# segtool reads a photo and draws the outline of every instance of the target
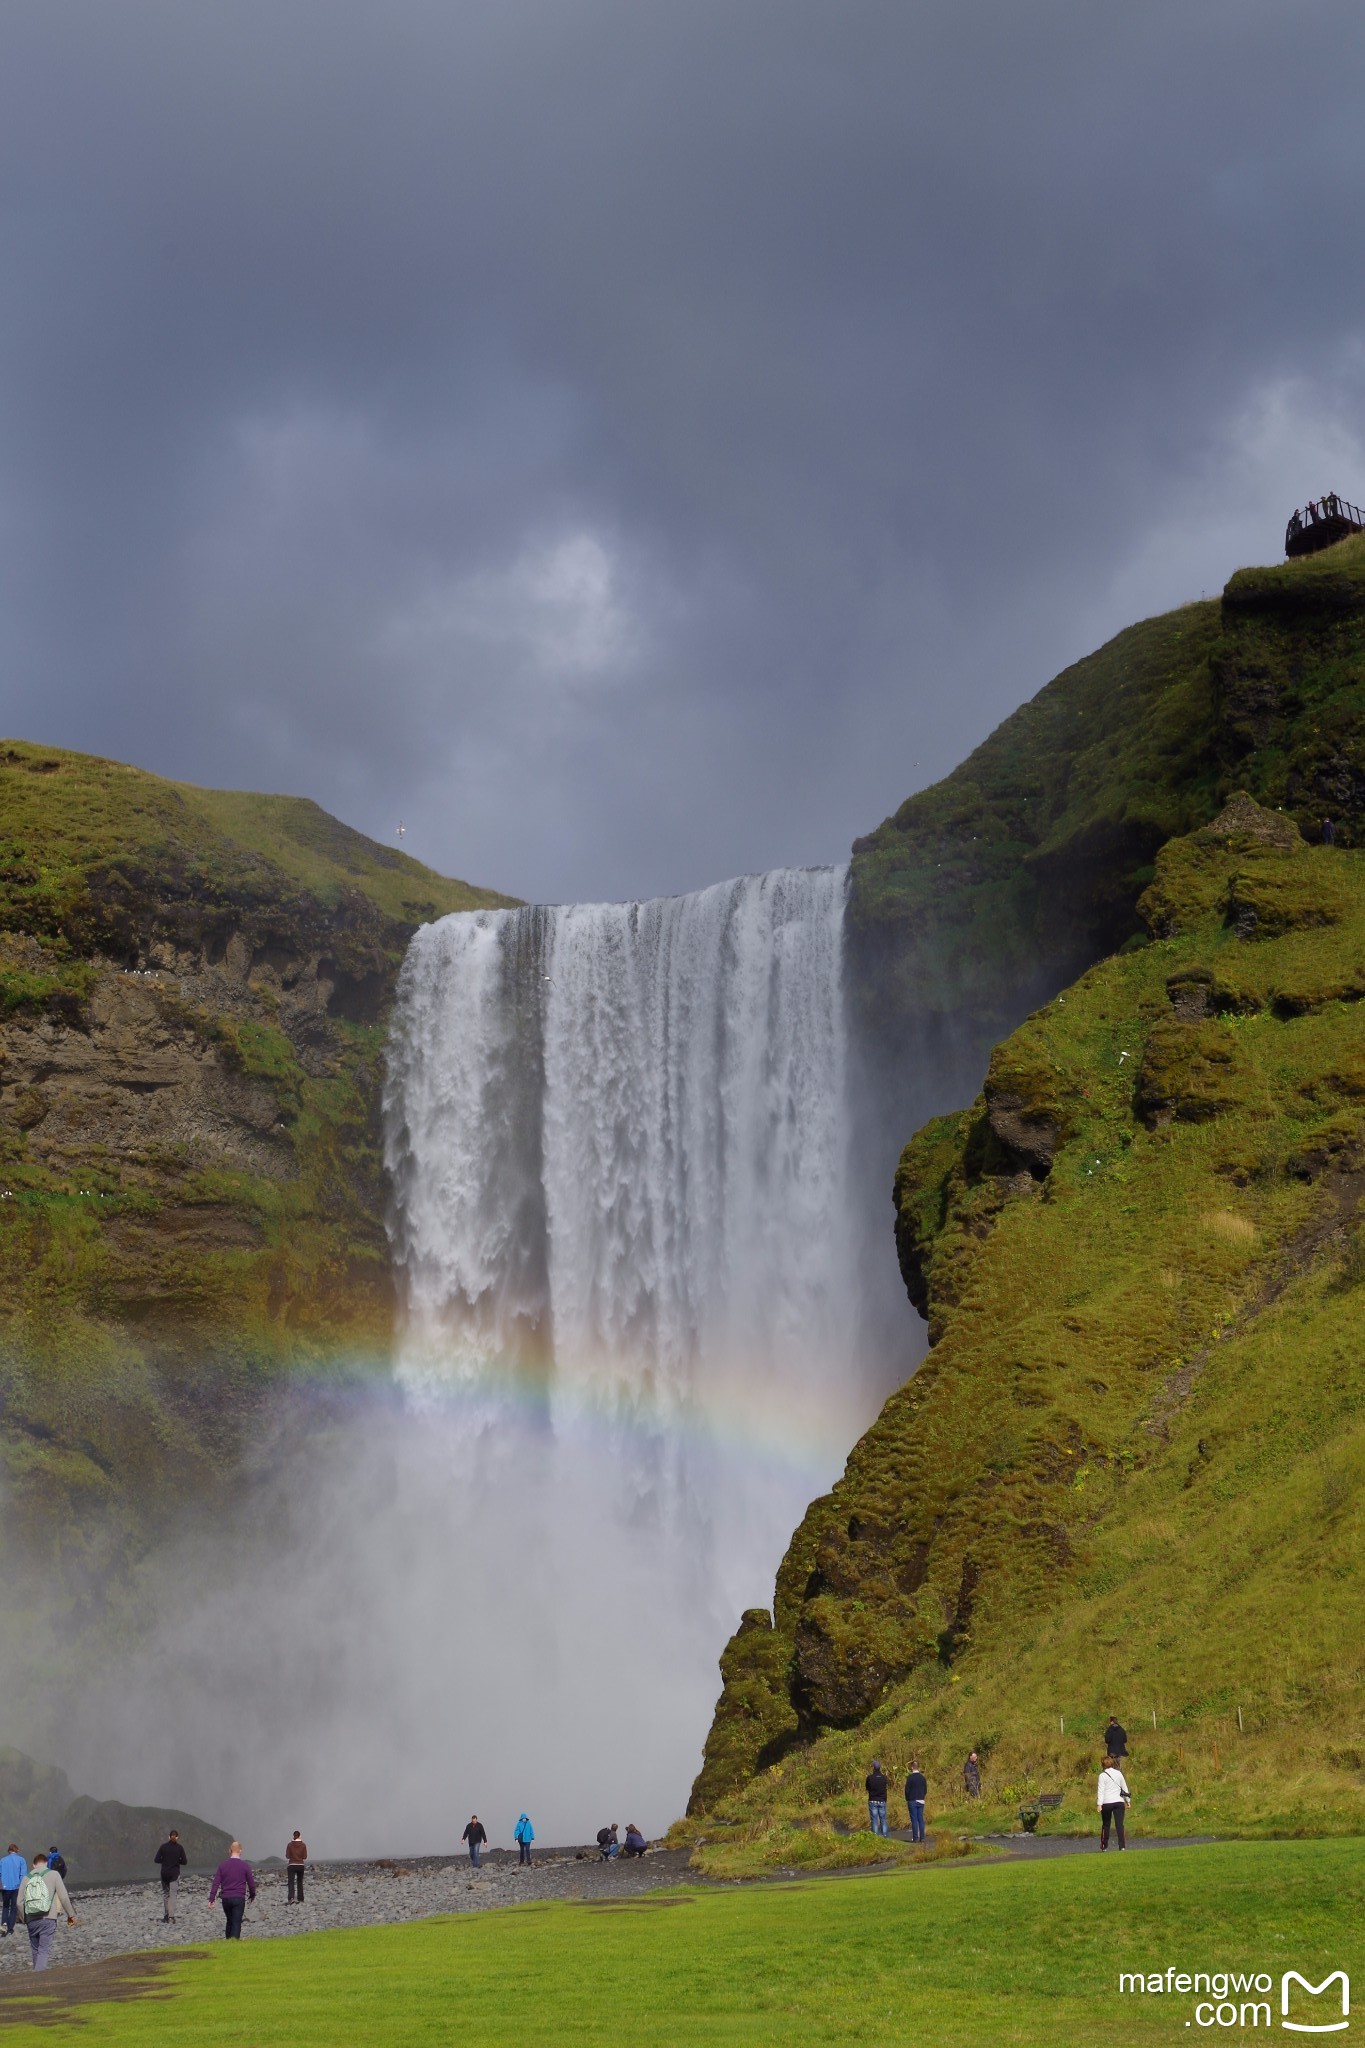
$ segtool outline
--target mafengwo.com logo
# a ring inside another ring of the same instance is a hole
[[[1282,2028],[1297,2034],[1341,2033],[1349,2028],[1350,1988],[1346,1971],[1334,1970],[1318,1982],[1295,1970],[1284,1971],[1278,1982],[1267,1972],[1180,1972],[1173,1965],[1162,1972],[1120,1973],[1120,1995],[1147,1997],[1159,1995],[1195,2002],[1184,2025],[1204,2029]]]

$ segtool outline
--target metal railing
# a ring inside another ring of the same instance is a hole
[[[1342,530],[1365,531],[1365,513],[1359,507],[1340,498],[1338,494],[1328,493],[1319,501],[1310,501],[1304,508],[1293,511],[1286,529],[1286,551],[1291,552],[1293,542],[1323,529],[1335,530],[1333,537],[1340,537]]]

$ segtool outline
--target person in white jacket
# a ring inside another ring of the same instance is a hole
[[[1099,1774],[1097,1790],[1097,1806],[1101,1816],[1101,1850],[1108,1850],[1111,1822],[1116,1826],[1118,1847],[1122,1852],[1126,1847],[1125,1832],[1125,1811],[1131,1797],[1124,1775],[1116,1758],[1107,1756]]]

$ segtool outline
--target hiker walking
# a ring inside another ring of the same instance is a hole
[[[220,1895],[225,1919],[225,1939],[241,1939],[242,1922],[248,1897],[254,1902],[256,1895],[256,1883],[253,1869],[243,1856],[240,1842],[232,1841],[229,1856],[220,1863],[213,1876],[208,1901],[210,1908]]]
[[[1110,1758],[1121,1758],[1128,1756],[1126,1731],[1111,1713],[1105,1733],[1106,1756]]]
[[[62,1873],[50,1868],[47,1857],[42,1851],[35,1853],[32,1870],[25,1879],[20,1893],[19,1910],[29,1935],[34,1971],[48,1968],[59,1912],[65,1911],[68,1926],[77,1924]]]
[[[523,1811],[520,1815],[514,1829],[514,1838],[519,1850],[518,1867],[532,1865],[531,1844],[534,1839],[534,1830],[527,1814]]]
[[[913,1843],[925,1842],[925,1803],[927,1799],[927,1779],[919,1766],[918,1759],[912,1759],[911,1769],[905,1783],[905,1794]]]
[[[624,1849],[627,1857],[644,1857],[647,1847],[646,1840],[636,1824],[630,1822],[627,1826]]]
[[[1106,1758],[1099,1775],[1097,1789],[1097,1806],[1101,1816],[1101,1851],[1108,1850],[1111,1822],[1116,1826],[1118,1849],[1126,1850],[1125,1827],[1125,1812],[1131,1796],[1123,1773],[1112,1751]]]
[[[170,1829],[167,1838],[156,1852],[153,1861],[158,1865],[163,1896],[163,1923],[175,1924],[178,1898],[178,1883],[181,1872],[187,1864],[188,1859],[176,1829]]]
[[[977,1753],[973,1749],[963,1767],[964,1786],[967,1797],[978,1800],[981,1795],[981,1785],[980,1766]]]
[[[473,1868],[480,1869],[480,1849],[488,1839],[486,1831],[476,1814],[472,1816],[463,1833],[462,1839],[467,1843],[470,1861]]]
[[[0,1860],[0,1936],[8,1936],[13,1933],[18,1911],[18,1892],[28,1872],[28,1863],[19,1851],[18,1844],[11,1842],[6,1853]]]
[[[47,1860],[49,1870],[54,1872],[65,1882],[68,1875],[68,1867],[56,1844],[50,1845]]]
[[[874,1759],[870,1772],[865,1781],[868,1802],[870,1826],[873,1833],[883,1836],[888,1835],[887,1812],[888,1782],[879,1761]]]
[[[285,1851],[288,1890],[287,1904],[304,1903],[304,1878],[308,1852],[300,1831],[296,1829]]]

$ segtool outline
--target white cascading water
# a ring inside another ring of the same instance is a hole
[[[769,1601],[774,1567],[809,1497],[835,1475],[870,1403],[859,1365],[854,1247],[848,1188],[842,954],[847,869],[777,870],[664,901],[456,914],[418,932],[405,963],[391,1038],[386,1113],[406,1314],[399,1373],[418,1412],[454,1414],[452,1484],[476,1516],[517,1498],[519,1530],[485,1547],[473,1522],[459,1571],[503,1583],[509,1539],[537,1606],[537,1642],[568,1694],[589,1682],[603,1623],[643,1651],[629,1679],[633,1723],[674,1724],[666,1764],[646,1772],[654,1799],[678,1811],[696,1766],[715,1685],[715,1658],[742,1605]]]
[[[293,1379],[273,1432],[243,1464],[237,1498],[185,1518],[144,1569],[140,1590],[159,1631],[96,1689],[63,1686],[62,1758],[88,1785],[207,1814],[265,1855],[299,1824],[317,1855],[451,1852],[472,1809],[501,1844],[524,1806],[543,1842],[582,1842],[612,1819],[659,1832],[684,1808],[718,1689],[716,1660],[743,1607],[770,1601],[775,1566],[806,1505],[830,1483],[888,1383],[888,1359],[864,1356],[857,1308],[876,1292],[855,1271],[841,978],[845,869],[754,876],[671,901],[455,915],[417,933],[404,966],[389,1047],[385,1137],[394,1190],[393,1241],[405,1288],[397,1389],[384,1367]]]

